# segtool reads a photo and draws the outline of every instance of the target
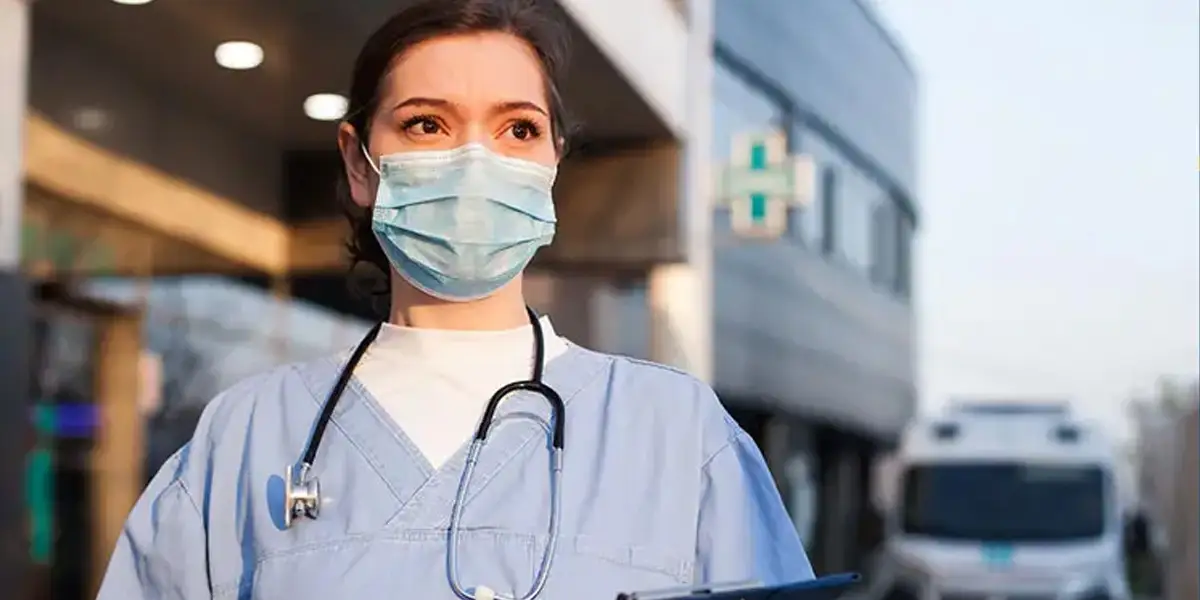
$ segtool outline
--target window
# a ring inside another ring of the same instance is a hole
[[[727,166],[732,154],[732,141],[738,134],[778,129],[787,132],[789,153],[801,149],[815,160],[818,175],[811,202],[788,214],[788,235],[814,251],[838,260],[881,288],[907,298],[910,290],[912,221],[899,205],[897,198],[884,183],[872,176],[871,168],[852,158],[853,152],[840,143],[836,143],[789,110],[776,96],[756,85],[740,71],[718,58],[715,65],[713,88],[713,156],[716,168]],[[727,232],[730,225],[728,212],[714,214],[714,230],[718,235]]]
[[[912,240],[914,231],[913,222],[910,216],[902,213],[895,222],[897,230],[896,249],[896,274],[894,282],[894,288],[897,294],[906,298],[911,296],[912,264]]]
[[[830,167],[824,167],[822,171],[820,190],[822,223],[821,230],[821,246],[823,254],[830,255],[835,254],[839,242],[838,221],[837,217],[838,207],[837,203],[838,181],[837,173]]]
[[[818,246],[825,255],[837,257],[853,266],[865,276],[871,271],[872,253],[872,228],[873,210],[882,194],[881,190],[826,139],[811,131],[805,131],[803,141],[805,149],[812,154],[821,172],[817,203],[820,215],[810,215],[805,232],[819,231],[819,235],[811,235],[811,239],[819,240]]]
[[[801,141],[806,152],[813,156],[820,172],[816,200],[804,216],[803,227],[806,238],[825,255],[837,258],[882,288],[903,295],[907,293],[909,273],[909,246],[913,228],[911,221],[900,207],[898,198],[887,188],[850,160],[839,148],[815,131],[798,127],[796,135]]]
[[[872,245],[872,221],[874,208],[877,204],[880,193],[878,187],[858,169],[846,163],[842,170],[843,180],[838,206],[838,254],[866,278],[871,272]]]
[[[899,231],[896,220],[897,210],[890,198],[874,206],[872,218],[871,253],[871,277],[872,281],[889,289],[894,289],[896,285],[896,266],[898,251],[898,243]]]
[[[1106,473],[1098,467],[1089,465],[1031,465],[1011,463],[974,464],[963,463],[914,466],[904,476],[901,529],[906,533],[939,539],[1000,542],[1065,542],[1099,538],[1106,530],[1106,501],[1111,492]]]

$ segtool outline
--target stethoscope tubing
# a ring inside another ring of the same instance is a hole
[[[550,520],[547,541],[534,583],[525,595],[518,597],[496,593],[494,597],[498,600],[531,600],[540,595],[546,584],[557,549],[561,520],[561,495],[562,449],[552,447],[551,452],[552,467],[551,472],[551,497]],[[447,565],[450,584],[453,592],[462,600],[476,600],[476,596],[461,585],[458,564],[458,538],[462,512],[471,478],[481,450],[484,444],[483,440],[473,440],[468,451],[468,455],[456,493],[447,534]]]
[[[552,416],[551,471],[551,503],[547,542],[535,581],[527,593],[519,597],[497,594],[493,597],[502,600],[531,600],[537,597],[544,589],[557,547],[561,518],[561,486],[565,429],[565,404],[559,394],[543,381],[545,354],[545,340],[536,313],[527,306],[526,310],[534,333],[534,364],[530,380],[512,382],[497,390],[489,400],[469,448],[456,493],[447,534],[447,566],[449,583],[454,593],[463,600],[475,600],[475,594],[460,585],[458,560],[458,539],[462,513],[475,467],[492,426],[497,409],[504,399],[517,392],[528,392],[540,395],[551,405]],[[369,347],[377,338],[384,324],[378,322],[364,336],[341,371],[323,406],[305,447],[297,472],[306,478],[311,470],[326,429],[355,369]],[[289,500],[285,509],[290,515],[294,509]],[[307,513],[308,518],[317,519],[315,510]]]
[[[338,402],[343,394],[356,368],[368,348],[377,338],[383,327],[383,323],[376,323],[368,332],[360,342],[343,368],[340,373],[334,387],[328,395],[305,447],[300,464],[302,468],[310,469],[314,463],[317,452],[325,431],[332,418]]]

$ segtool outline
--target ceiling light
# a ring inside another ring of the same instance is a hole
[[[117,4],[134,6],[141,5],[149,4],[152,0],[111,0]]]
[[[263,61],[264,54],[262,48],[255,43],[244,41],[229,41],[221,44],[216,48],[215,57],[218,64],[223,67],[233,70],[246,70],[258,67]]]
[[[110,121],[108,113],[98,108],[90,107],[85,107],[74,111],[72,115],[72,120],[75,127],[82,131],[97,132],[107,129]]]
[[[340,119],[345,115],[348,108],[348,101],[344,96],[328,93],[310,95],[304,102],[304,112],[311,119],[322,121],[335,121]]]

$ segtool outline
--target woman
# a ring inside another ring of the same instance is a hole
[[[703,383],[670,368],[581,349],[556,335],[548,317],[533,318],[523,300],[521,271],[555,233],[551,187],[564,144],[563,110],[557,90],[562,32],[528,0],[427,0],[396,15],[369,39],[356,62],[348,115],[338,135],[350,197],[365,217],[354,219],[354,257],[390,273],[391,319],[349,355],[277,369],[228,389],[207,408],[190,443],[164,465],[131,513],[100,592],[102,600],[233,598],[410,598],[418,600],[495,597],[612,600],[618,593],[704,582],[802,580],[813,574],[759,452]],[[565,404],[563,420],[556,419],[539,383],[526,383],[489,418],[483,415],[488,398],[506,383],[540,380]],[[315,477],[320,479],[319,504],[291,503]],[[547,433],[561,427],[564,451],[552,459]],[[491,423],[483,445],[470,443],[479,422]],[[317,426],[323,407],[330,409],[328,427]],[[321,443],[307,447],[312,432],[321,431]],[[284,466],[299,464],[301,471],[284,476]]]

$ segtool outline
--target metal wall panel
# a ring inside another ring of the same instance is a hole
[[[714,227],[715,385],[720,393],[735,402],[768,406],[887,439],[894,439],[915,409],[915,337],[911,303],[892,286],[872,282],[872,270],[837,254],[826,256],[812,231],[825,223],[798,209],[789,220],[791,229],[778,240],[752,241],[736,239],[730,231],[728,214],[718,213]],[[729,137],[746,129],[782,127],[792,132],[792,146],[807,152],[805,115],[827,124],[839,134],[833,149],[840,154],[864,156],[903,194],[912,194],[915,177],[915,77],[899,51],[867,8],[854,1],[800,2],[785,0],[743,0],[717,3],[717,42],[742,62],[740,73],[718,65],[714,159],[727,160]],[[847,161],[832,163],[820,160],[850,174]],[[885,191],[889,182],[875,182]]]
[[[892,177],[907,195],[916,195],[916,137],[918,88],[916,75],[895,40],[886,32],[874,11],[859,0],[814,1],[780,0],[736,0],[717,2],[716,34],[718,41],[786,91],[797,102],[854,143]]]

